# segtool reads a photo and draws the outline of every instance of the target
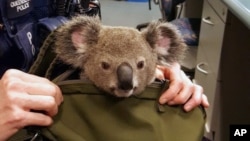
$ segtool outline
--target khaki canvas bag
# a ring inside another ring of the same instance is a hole
[[[118,98],[105,93],[86,80],[80,80],[78,77],[79,71],[68,69],[71,67],[60,67],[61,63],[58,63],[52,49],[54,42],[53,32],[45,42],[36,61],[29,72],[40,76],[44,76],[51,80],[60,87],[64,96],[64,101],[59,108],[59,112],[54,118],[54,122],[51,126],[42,128],[40,133],[44,138],[55,141],[201,141],[204,133],[205,115],[204,109],[200,106],[189,112],[185,112],[182,105],[177,106],[161,105],[158,103],[158,99],[162,92],[166,90],[168,86],[168,83],[155,82],[146,88],[146,90],[141,94],[137,96],[132,96],[128,98]]]

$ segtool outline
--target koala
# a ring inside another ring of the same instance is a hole
[[[55,45],[55,51],[59,59],[67,64],[71,65],[75,68],[80,68],[81,70],[80,79],[87,79],[94,83],[97,87],[109,93],[118,97],[128,97],[132,95],[140,94],[144,90],[146,86],[153,82],[155,79],[156,65],[162,65],[169,66],[174,62],[178,62],[183,58],[186,49],[186,45],[182,37],[174,25],[157,21],[152,21],[147,28],[141,31],[131,27],[111,26],[102,25],[100,20],[98,17],[78,16],[72,19],[59,28],[55,33],[56,34]]]

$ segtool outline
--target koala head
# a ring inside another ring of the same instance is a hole
[[[155,75],[156,65],[171,65],[171,63],[176,62],[182,59],[186,46],[182,38],[174,26],[168,23],[152,22],[144,31],[139,31],[133,28],[125,27],[104,26],[97,17],[79,16],[74,18],[59,28],[56,32],[55,51],[60,59],[66,63],[82,70],[80,78],[87,78],[95,84],[96,86],[109,93],[119,97],[127,97],[133,94],[139,94],[144,90],[146,86],[154,81]]]

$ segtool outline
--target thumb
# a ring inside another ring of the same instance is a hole
[[[164,80],[165,79],[163,71],[157,68],[156,67],[155,74],[155,78],[159,79],[160,80]]]

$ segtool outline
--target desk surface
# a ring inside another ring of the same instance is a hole
[[[229,10],[236,16],[250,29],[250,0],[222,0],[222,2],[223,2],[227,5]]]

